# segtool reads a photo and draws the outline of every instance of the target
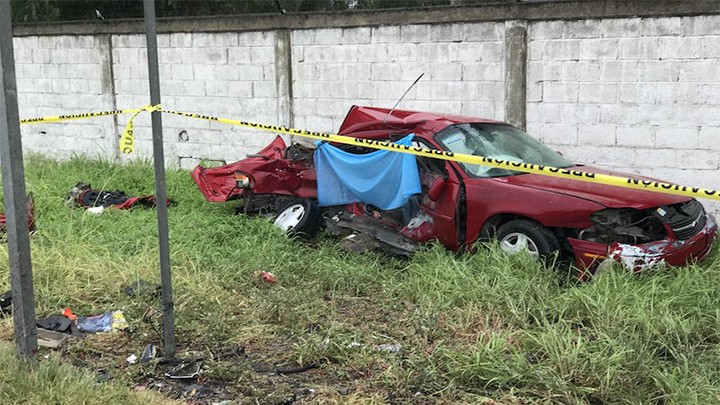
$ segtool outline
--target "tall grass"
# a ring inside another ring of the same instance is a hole
[[[717,254],[701,265],[651,271],[638,276],[616,268],[587,283],[576,282],[525,257],[503,255],[495,245],[480,246],[474,254],[456,254],[431,243],[409,261],[373,253],[361,255],[342,252],[335,241],[323,234],[310,243],[285,237],[266,218],[233,215],[233,204],[206,204],[185,171],[169,171],[168,194],[175,203],[169,210],[171,254],[179,352],[213,353],[228,345],[243,345],[252,359],[278,364],[318,364],[320,369],[294,380],[269,381],[244,363],[211,362],[205,378],[244,388],[237,401],[243,403],[298,389],[298,384],[316,388],[318,402],[479,403],[494,400],[503,403],[716,403],[719,399],[720,262]],[[159,308],[158,297],[128,297],[120,287],[137,279],[159,282],[155,215],[154,210],[108,211],[97,217],[65,204],[62,197],[78,180],[138,195],[154,193],[152,167],[143,162],[122,166],[79,158],[63,163],[34,157],[27,164],[28,190],[35,194],[39,230],[31,237],[38,314],[56,313],[68,305],[79,314],[91,314],[110,309],[124,309],[131,325],[131,333],[108,337],[110,343],[89,339],[70,344],[64,356],[70,362],[111,368],[122,382],[133,384],[142,372],[117,367],[129,353],[138,353],[147,342],[161,345],[158,321],[146,322],[141,319],[148,306]],[[256,274],[268,270],[279,276],[278,284],[263,284]],[[9,339],[11,327],[0,323],[0,334]],[[8,277],[0,278],[0,289],[9,288]],[[338,394],[337,387],[351,387],[349,395]],[[7,269],[7,254],[2,252],[0,264]],[[386,345],[399,345],[399,351],[383,349]]]

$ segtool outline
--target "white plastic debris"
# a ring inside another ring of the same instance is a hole
[[[104,211],[104,206],[96,206],[98,207],[93,207],[86,209],[86,212],[92,214],[99,215],[103,213]]]
[[[134,364],[136,363],[138,358],[137,357],[135,354],[131,354],[131,355],[127,357],[126,361],[130,364]]]

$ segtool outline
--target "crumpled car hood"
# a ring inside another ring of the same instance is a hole
[[[515,185],[532,188],[575,197],[595,202],[609,208],[625,208],[644,209],[684,202],[691,199],[687,197],[653,192],[572,180],[552,177],[535,174],[522,174],[513,176],[496,178],[492,180]],[[626,177],[631,177],[635,179],[657,181],[657,179],[587,166],[579,166],[575,169],[585,172]]]

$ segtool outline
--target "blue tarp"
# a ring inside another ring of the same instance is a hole
[[[404,205],[410,196],[421,192],[417,163],[414,155],[381,150],[362,155],[354,154],[341,150],[324,142],[315,151],[314,159],[316,167],[319,205],[324,206],[342,205],[354,202],[364,202],[385,210],[398,208]],[[411,145],[413,133],[395,142],[400,145]]]

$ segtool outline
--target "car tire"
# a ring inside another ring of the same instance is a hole
[[[535,258],[543,261],[547,264],[552,264],[556,258],[560,248],[559,242],[553,233],[547,228],[533,221],[527,220],[513,220],[501,225],[497,232],[497,239],[502,250],[511,254],[518,253],[522,251],[528,252]]]
[[[309,199],[293,199],[281,203],[276,211],[276,215],[274,225],[290,235],[295,235],[307,238],[314,236],[317,232],[321,217],[318,205]]]

